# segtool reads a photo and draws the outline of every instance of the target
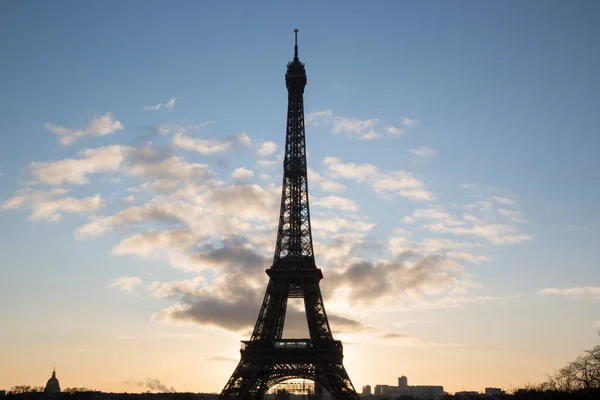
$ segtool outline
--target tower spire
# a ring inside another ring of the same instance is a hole
[[[295,38],[294,55],[294,61],[298,61],[299,60],[298,55],[298,34],[299,30],[298,29],[294,29],[295,34]]]

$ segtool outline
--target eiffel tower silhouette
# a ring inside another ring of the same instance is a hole
[[[294,61],[288,63],[285,77],[288,94],[288,107],[283,179],[279,225],[273,264],[266,272],[270,279],[251,339],[242,343],[241,360],[220,395],[220,399],[261,399],[269,388],[288,379],[299,378],[315,381],[315,385],[328,391],[335,400],[360,399],[343,365],[343,347],[341,341],[334,340],[327,317],[319,285],[323,275],[315,263],[310,219],[307,174],[303,98],[304,90],[307,80],[304,64],[298,59],[297,29],[295,29]],[[310,339],[282,339],[288,298],[303,298]]]

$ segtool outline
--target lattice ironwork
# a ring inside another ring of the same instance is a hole
[[[220,395],[223,400],[261,399],[270,387],[285,380],[297,378],[313,380],[330,393],[335,400],[358,400],[359,398],[343,365],[343,347],[340,341],[334,340],[327,317],[319,284],[323,276],[321,270],[315,265],[310,218],[307,173],[303,100],[304,89],[307,82],[305,67],[298,58],[297,31],[293,62],[288,63],[285,79],[288,92],[288,104],[283,181],[279,224],[273,264],[266,272],[270,278],[257,321],[250,340],[243,342],[240,362]],[[310,339],[282,339],[288,298],[303,298]]]

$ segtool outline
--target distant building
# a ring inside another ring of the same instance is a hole
[[[388,388],[391,386],[387,385],[375,385],[374,391],[374,395],[379,396],[387,394]]]
[[[56,377],[56,373],[54,368],[52,375],[52,377],[48,380],[46,385],[44,389],[44,393],[60,393],[61,389],[60,390],[60,385],[58,380]]]
[[[424,385],[410,386],[406,385],[408,386],[402,387],[398,386],[393,388],[390,394],[392,399],[400,398],[404,396],[408,396],[412,397],[416,399],[429,400],[434,400],[442,398],[445,394],[443,386],[432,386]]]
[[[488,396],[500,396],[505,394],[505,391],[504,391],[499,388],[495,388],[487,387],[489,388],[485,388],[484,393]]]
[[[399,377],[398,380],[398,386],[402,388],[408,386],[408,382],[407,377],[403,375],[404,376]]]
[[[364,385],[362,389],[362,395],[364,396],[368,396],[372,395],[372,389],[370,385]]]
[[[2,397],[6,396],[6,391],[4,390],[0,390],[0,397]]]

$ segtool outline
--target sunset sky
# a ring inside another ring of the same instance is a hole
[[[284,73],[293,55],[293,28],[299,28],[299,53],[308,74],[305,103],[311,211],[316,258],[325,275],[321,285],[334,336],[344,341],[345,365],[357,390],[367,384],[396,384],[398,375],[406,375],[410,384],[442,385],[450,392],[495,386],[506,389],[538,381],[600,341],[600,229],[600,74],[600,3],[593,1],[388,1],[290,2],[116,1],[65,1],[0,1],[0,384],[0,390],[16,385],[44,385],[55,366],[62,387],[82,386],[105,391],[139,391],[149,389],[220,392],[239,360],[239,340],[248,340],[264,294],[276,238],[287,102]],[[307,336],[297,301],[290,301],[285,336]]]

